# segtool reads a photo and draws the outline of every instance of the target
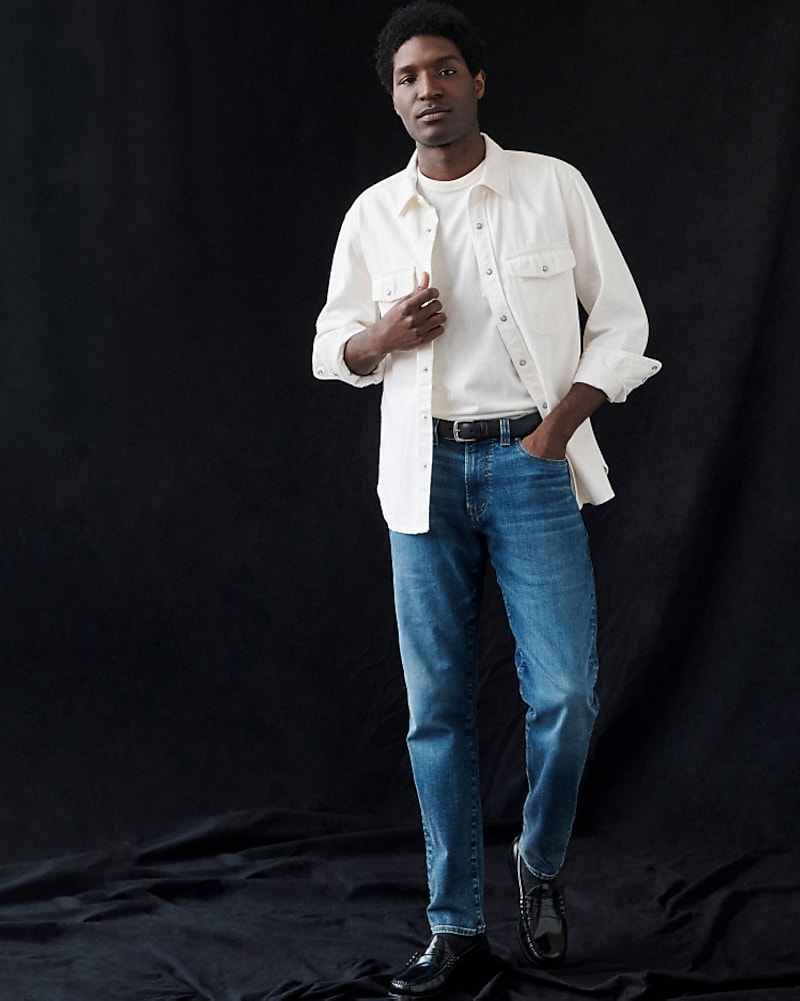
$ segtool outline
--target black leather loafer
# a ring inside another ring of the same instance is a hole
[[[523,951],[532,964],[544,968],[558,965],[564,960],[567,944],[567,928],[563,893],[557,879],[541,880],[529,871],[522,858],[517,837],[512,844],[509,856],[509,861],[517,886],[519,897],[519,917],[517,925],[518,940]]]
[[[412,997],[428,997],[436,994],[452,983],[456,976],[477,965],[489,956],[488,940],[484,933],[474,936],[441,933],[434,934],[427,946],[411,958],[401,972],[391,980],[389,996],[397,998]]]

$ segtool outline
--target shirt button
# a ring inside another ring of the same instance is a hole
[[[527,360],[523,359],[519,361],[520,368],[526,365],[526,361]]]
[[[493,273],[493,269],[491,268],[486,269],[486,275],[492,275]]]
[[[506,322],[507,320],[507,316],[505,315],[501,315],[500,317],[500,321],[502,322]]]
[[[476,225],[476,229],[480,230],[483,228],[483,224],[480,222],[479,221]]]
[[[544,272],[548,272],[549,271],[549,267],[546,265],[545,264],[542,268],[543,273]]]
[[[546,410],[548,409],[548,405],[547,403],[543,403],[541,407],[542,410]]]

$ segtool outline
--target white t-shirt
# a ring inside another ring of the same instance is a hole
[[[482,178],[484,166],[482,162],[470,173],[452,181],[433,180],[417,172],[417,186],[420,193],[437,211],[438,221],[431,261],[431,285],[438,289],[446,319],[445,332],[433,342],[432,416],[448,420],[512,416],[532,412],[536,407],[503,343],[488,302],[483,292],[478,264],[472,244],[467,207],[469,192]]]

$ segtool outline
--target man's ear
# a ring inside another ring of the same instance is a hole
[[[486,79],[485,78],[485,72],[481,69],[474,77],[477,99],[479,100],[484,96]]]

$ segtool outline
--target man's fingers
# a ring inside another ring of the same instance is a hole
[[[440,312],[428,318],[424,327],[421,331],[422,337],[426,340],[430,340],[434,339],[444,332],[446,316]]]
[[[422,318],[426,320],[442,312],[442,304],[438,299],[434,299],[422,304],[419,308],[419,313]]]
[[[418,287],[415,291],[406,296],[405,302],[413,308],[421,306],[438,298],[440,292],[435,288],[431,288],[426,285]]]
[[[432,318],[438,317],[444,320],[444,315],[442,312],[442,304],[436,297],[420,303],[416,303],[412,302],[407,304],[407,315],[412,326],[416,326],[427,325]]]

